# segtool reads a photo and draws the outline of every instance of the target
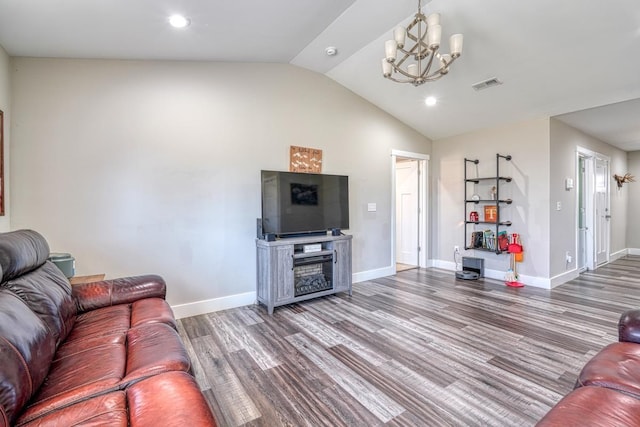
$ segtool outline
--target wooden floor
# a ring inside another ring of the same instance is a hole
[[[179,327],[192,358],[197,379],[222,426],[378,426],[532,426],[571,388],[582,365],[605,345],[617,340],[617,321],[622,310],[640,307],[640,257],[628,256],[550,291],[528,287],[514,290],[496,281],[455,281],[451,272],[434,269],[412,269],[393,276],[355,284],[352,298],[341,294],[279,308],[269,317],[264,307],[250,306],[180,320]]]

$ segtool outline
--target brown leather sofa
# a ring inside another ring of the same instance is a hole
[[[215,420],[191,373],[190,360],[176,330],[176,323],[171,309],[165,301],[166,286],[162,278],[153,275],[118,279],[73,286],[56,266],[48,261],[49,249],[47,242],[40,234],[29,229],[0,234],[0,426],[167,426],[216,426]]]
[[[558,426],[602,426],[623,427],[640,426],[640,310],[631,310],[622,314],[618,323],[619,341],[606,346],[585,365],[579,375],[574,389],[549,411],[537,425],[541,427]]]

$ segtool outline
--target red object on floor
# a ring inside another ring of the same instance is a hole
[[[525,286],[524,284],[516,281],[506,281],[505,283],[507,286],[520,288]]]

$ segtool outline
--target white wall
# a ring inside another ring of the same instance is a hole
[[[627,216],[628,220],[627,235],[627,246],[634,255],[640,255],[640,222],[638,218],[640,211],[640,151],[627,152],[628,168],[627,172],[631,173],[635,178],[637,182],[624,184],[622,191],[625,191],[628,196],[628,205]]]
[[[44,233],[55,251],[71,252],[77,259],[77,274],[106,273],[110,277],[147,273],[161,273],[169,282],[168,301],[174,305],[255,292],[255,220],[260,214],[260,169],[287,170],[290,144],[323,149],[325,173],[350,175],[351,231],[354,236],[354,273],[378,269],[390,266],[391,148],[429,154],[432,142],[326,77],[290,65],[13,58],[13,90],[13,228],[31,227]],[[367,202],[377,202],[378,212],[367,213]]]
[[[495,176],[495,154],[512,155],[512,162],[501,162],[501,175],[512,176],[513,182],[501,186],[501,197],[513,198],[513,203],[502,208],[501,219],[513,221],[513,225],[506,230],[510,233],[515,232],[521,234],[524,247],[524,260],[518,266],[522,281],[542,287],[549,275],[549,119],[538,119],[512,125],[469,133],[441,140],[434,141],[431,159],[433,192],[434,196],[432,231],[433,237],[433,256],[436,260],[453,263],[453,245],[463,248],[470,238],[464,235],[464,158],[479,159],[478,176]],[[485,269],[507,272],[509,265],[509,256],[469,250],[461,254],[485,258]]]
[[[11,115],[11,101],[10,68],[10,58],[1,45],[0,47],[0,109],[4,114],[4,175],[5,183],[4,187],[5,197],[5,215],[0,217],[0,231],[10,231],[10,172],[10,163]]]
[[[551,236],[552,242],[550,255],[551,275],[556,276],[576,269],[576,241],[577,237],[576,194],[575,190],[566,191],[565,187],[565,178],[572,178],[576,180],[577,175],[576,152],[578,146],[610,157],[610,173],[609,182],[611,194],[610,202],[611,208],[611,217],[610,254],[626,250],[627,220],[627,189],[618,190],[612,177],[613,173],[624,174],[627,170],[627,153],[588,135],[556,119],[551,119],[551,173],[550,186],[551,208]],[[573,255],[573,263],[566,264],[566,251]],[[558,212],[555,208],[557,201],[561,202],[562,209]]]

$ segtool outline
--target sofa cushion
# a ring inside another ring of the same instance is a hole
[[[216,425],[210,410],[193,377],[183,372],[170,372],[151,377],[131,385],[123,391],[115,391],[91,398],[60,409],[33,420],[19,419],[15,427],[76,426],[109,426],[120,427],[179,426],[200,427],[208,426],[215,427]]]
[[[127,334],[127,370],[126,375],[123,379],[122,383],[130,383],[149,376],[168,371],[178,371],[191,372],[191,363],[185,348],[177,332],[168,325],[160,323],[154,323],[140,326],[129,330]]]
[[[35,315],[23,301],[8,290],[0,289],[0,404],[1,408],[0,413],[4,413],[0,418],[5,418],[13,422],[17,414],[44,381],[55,351],[55,340],[46,326],[39,317]]]
[[[632,427],[640,426],[640,400],[622,393],[618,391],[600,387],[592,387],[588,386],[576,389],[567,395],[557,404],[538,422],[537,427],[576,427],[599,426]]]
[[[608,345],[592,358],[583,368],[577,379],[576,387],[587,386],[597,386],[615,389],[630,393],[640,397],[640,345],[633,343],[619,342]]]
[[[54,360],[47,378],[21,415],[20,422],[27,422],[74,403],[112,391],[118,390],[120,381],[124,374],[126,365],[126,347],[122,344],[110,344],[93,348],[80,353]]]
[[[135,302],[131,305],[131,327],[134,327],[150,323],[164,323],[170,326],[174,329],[178,329],[173,312],[171,308],[165,300],[158,298],[146,298]]]
[[[116,391],[80,402],[61,409],[31,421],[26,421],[22,418],[18,420],[16,427],[38,427],[61,426],[78,426],[89,427],[93,426],[128,427],[126,395],[123,391]]]
[[[76,305],[71,293],[71,287],[68,280],[56,266],[50,262],[46,262],[35,269],[21,276],[3,282],[0,287],[9,290],[25,302],[28,307],[40,318],[49,329],[55,340],[57,345],[66,338],[73,326],[76,314]]]
[[[121,335],[126,333],[130,326],[131,311],[130,305],[120,305],[107,307],[86,312],[76,316],[74,328],[69,335],[65,344],[78,340],[84,340],[91,337],[113,335]]]
[[[2,269],[2,280],[7,281],[20,276],[33,270],[39,267],[45,263],[49,255],[49,247],[43,236],[32,230],[19,230],[0,234],[0,265]]]
[[[145,379],[128,387],[126,391],[130,421],[130,426],[135,427],[160,426],[186,426],[193,427],[210,426],[215,427],[216,423],[206,401],[200,391],[193,377],[183,372],[170,372]]]
[[[125,335],[121,333],[105,334],[91,334],[82,339],[78,338],[62,345],[51,365],[48,376],[21,416],[21,422],[26,423],[77,402],[113,391],[123,389],[130,384],[152,375],[175,370],[189,372],[191,367],[189,358],[177,332],[168,325],[161,323],[152,323],[128,330]],[[104,311],[113,312],[115,307],[110,307]]]

